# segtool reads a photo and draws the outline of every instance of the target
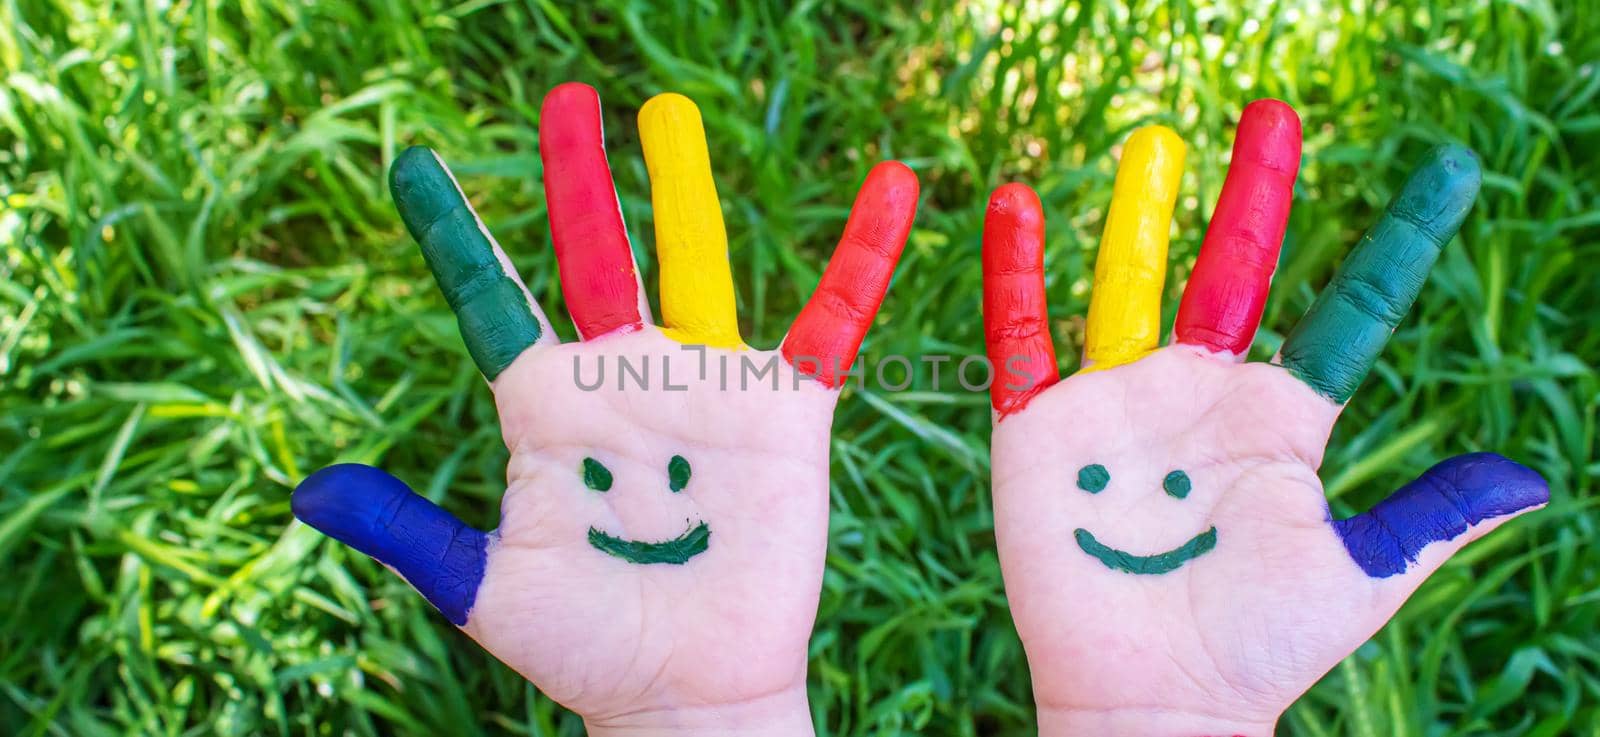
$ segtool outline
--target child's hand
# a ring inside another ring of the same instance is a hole
[[[1265,100],[1249,106],[1241,120],[1229,175],[1178,315],[1173,346],[1157,348],[1169,223],[1184,155],[1182,142],[1167,128],[1141,128],[1125,146],[1098,259],[1086,333],[1085,370],[1059,383],[1048,328],[1042,267],[1043,218],[1038,199],[1023,185],[1002,186],[990,200],[984,240],[985,320],[990,356],[996,365],[993,473],[997,538],[1012,614],[1028,653],[1042,734],[1266,735],[1287,705],[1385,623],[1424,578],[1463,545],[1549,498],[1539,475],[1496,454],[1476,453],[1443,461],[1362,516],[1332,521],[1317,472],[1333,422],[1416,297],[1441,247],[1452,238],[1475,197],[1480,177],[1475,155],[1461,147],[1439,147],[1427,157],[1269,363],[1241,363],[1260,318],[1284,229],[1300,153],[1300,121],[1284,104]]]
[[[651,325],[603,149],[598,96],[587,85],[565,84],[544,101],[540,143],[551,226],[566,300],[584,342],[561,344],[440,160],[429,150],[413,147],[396,160],[390,177],[397,206],[458,318],[464,340],[493,389],[510,458],[500,528],[488,534],[472,529],[377,468],[337,465],[307,477],[293,495],[298,518],[392,567],[464,631],[554,699],[584,716],[592,733],[810,734],[805,697],[807,646],[819,596],[826,544],[829,435],[837,375],[849,366],[886,290],[913,219],[919,184],[909,168],[883,163],[869,174],[821,283],[778,351],[753,351],[740,341],[723,225],[698,111],[686,97],[668,94],[650,100],[639,113],[644,153],[651,178],[665,328]]]

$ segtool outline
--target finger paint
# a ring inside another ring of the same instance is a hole
[[[782,344],[782,355],[802,374],[812,376],[827,387],[838,388],[840,373],[849,369],[888,289],[914,219],[919,192],[918,179],[909,167],[893,161],[879,163],[868,175],[857,196],[839,242],[813,294],[799,314]]]
[[[1375,225],[1365,235],[1281,346],[1279,363],[1319,393],[1340,404],[1348,400],[1378,358],[1393,331],[1415,302],[1441,249],[1456,233],[1477,195],[1482,174],[1475,154],[1463,146],[1445,145],[1431,150]]]
[[[642,326],[640,291],[633,255],[604,147],[600,100],[593,87],[570,81],[549,91],[542,104],[539,129],[539,146],[552,242],[556,254],[565,302],[581,337],[588,339],[620,329],[631,330]]]
[[[1080,528],[1075,531],[1074,535],[1079,546],[1083,551],[1101,562],[1109,568],[1137,575],[1152,575],[1168,573],[1214,549],[1218,533],[1214,526],[1179,547],[1164,553],[1146,556],[1135,555],[1103,545],[1087,530]]]
[[[543,329],[528,296],[519,283],[509,276],[492,239],[443,162],[432,150],[415,145],[399,155],[390,171],[390,189],[398,211],[457,318],[459,329],[470,355],[488,380],[496,378],[518,355],[542,336]]]
[[[592,527],[588,530],[588,539],[591,545],[602,552],[635,564],[654,564],[659,563],[680,565],[708,549],[710,533],[707,523],[701,522],[677,538],[660,542],[645,542],[621,539]]]
[[[990,384],[992,406],[1001,418],[1024,408],[1033,396],[1059,381],[1056,356],[1050,334],[1043,267],[1045,235],[1045,217],[1037,195],[1026,185],[1014,183],[998,187],[990,197],[985,217],[983,237],[983,314],[987,352],[991,366],[1004,366],[1014,376]]]
[[[1184,292],[1174,327],[1175,341],[1244,357],[1258,328],[1286,229],[1301,152],[1301,123],[1293,109],[1282,101],[1267,99],[1254,101],[1242,112],[1227,175],[1197,260]]]
[[[1192,488],[1191,480],[1183,470],[1174,470],[1164,477],[1162,487],[1167,494],[1178,499],[1186,499]]]
[[[1549,501],[1549,486],[1538,473],[1504,457],[1490,453],[1472,453],[1440,462],[1363,514],[1331,523],[1353,560],[1369,577],[1382,578],[1404,573],[1428,544],[1455,539],[1486,519],[1514,514]]]
[[[1165,275],[1171,219],[1181,180],[1186,145],[1170,128],[1149,125],[1135,131],[1127,141],[1115,179],[1113,194],[1098,252],[1085,336],[1085,358],[1090,364],[1084,371],[1100,370],[1136,361],[1158,347],[1160,338],[1160,302]]]
[[[585,484],[588,488],[599,492],[609,491],[613,484],[613,477],[610,471],[601,463],[593,458],[585,457],[581,465],[581,474]]]
[[[457,627],[466,625],[485,571],[489,535],[473,528],[410,489],[406,484],[379,469],[359,464],[343,464],[326,467],[303,480],[292,493],[291,510],[297,519],[396,570]]]
[[[683,457],[675,454],[669,461],[668,467],[669,475],[669,488],[673,493],[681,492],[688,484],[691,474],[691,468],[689,462]]]
[[[1077,487],[1090,493],[1098,493],[1107,487],[1110,479],[1110,474],[1104,466],[1099,464],[1092,464],[1082,467],[1077,474]]]
[[[642,147],[650,179],[660,273],[660,299],[666,335],[678,342],[736,349],[744,345],[739,333],[725,227],[709,159],[701,115],[692,101],[681,95],[666,92],[649,99],[638,113]]]

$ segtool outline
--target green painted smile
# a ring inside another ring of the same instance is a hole
[[[591,546],[607,554],[635,564],[650,564],[659,563],[680,565],[708,549],[710,534],[709,526],[703,520],[687,529],[682,535],[669,540],[654,542],[622,539],[593,527],[588,528],[587,538]],[[612,473],[599,461],[591,457],[585,457],[580,466],[580,474],[589,490],[601,493],[609,493],[614,481]],[[683,456],[675,455],[668,462],[669,490],[675,494],[683,492],[691,477],[691,466]]]
[[[1087,554],[1097,559],[1109,568],[1137,575],[1155,575],[1167,573],[1212,550],[1216,545],[1217,529],[1213,526],[1175,549],[1152,555],[1135,555],[1100,543],[1092,533],[1082,528],[1075,529],[1074,536],[1078,545]],[[1105,490],[1111,479],[1109,471],[1102,464],[1089,464],[1078,470],[1077,487],[1091,494],[1098,494]],[[1179,501],[1186,499],[1192,490],[1192,482],[1187,473],[1181,470],[1174,470],[1165,475],[1161,486],[1167,495]]]
[[[608,554],[636,564],[662,563],[680,565],[708,549],[710,531],[706,523],[701,522],[676,538],[658,542],[647,542],[621,539],[592,527],[588,529],[588,540],[592,546]]]
[[[1087,530],[1080,528],[1075,531],[1074,535],[1079,546],[1084,552],[1098,559],[1109,568],[1135,574],[1162,574],[1175,570],[1190,561],[1212,550],[1216,545],[1217,531],[1214,526],[1197,535],[1182,545],[1166,552],[1147,556],[1136,555],[1103,545]]]

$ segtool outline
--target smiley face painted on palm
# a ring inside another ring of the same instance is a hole
[[[599,551],[635,564],[664,564],[681,565],[708,549],[711,532],[707,522],[698,521],[676,538],[660,541],[640,541],[621,538],[591,526],[586,534],[590,545]],[[615,478],[606,466],[592,457],[585,457],[579,471],[587,488],[600,493],[610,492]],[[683,492],[690,481],[692,470],[690,463],[682,455],[674,455],[668,462],[668,491],[675,494]]]
[[[1138,575],[1153,575],[1171,572],[1215,549],[1218,534],[1216,527],[1212,526],[1181,544],[1166,551],[1147,555],[1139,555],[1103,544],[1091,531],[1080,527],[1074,531],[1075,540],[1081,550],[1111,569]],[[1099,494],[1107,489],[1112,477],[1104,465],[1088,464],[1077,472],[1077,488],[1090,494]],[[1174,470],[1164,477],[1162,487],[1166,494],[1176,500],[1186,499],[1192,489],[1192,482],[1183,470]]]

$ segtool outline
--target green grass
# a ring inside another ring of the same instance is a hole
[[[1480,202],[1336,432],[1324,471],[1339,514],[1362,508],[1446,454],[1492,448],[1533,465],[1553,482],[1554,504],[1477,544],[1435,576],[1391,624],[1293,707],[1281,730],[1294,736],[1600,735],[1600,510],[1595,488],[1600,345],[1600,11],[1592,1],[1257,3],[1211,11],[1182,0],[1018,11],[993,1],[926,10],[864,2],[673,4],[475,0],[457,5],[353,0],[210,2],[0,1],[0,474],[0,725],[16,735],[574,735],[581,724],[477,649],[381,567],[290,521],[288,491],[304,474],[336,459],[379,463],[477,523],[492,523],[505,461],[490,400],[418,255],[391,211],[384,167],[404,145],[428,143],[448,157],[551,316],[564,315],[547,234],[536,151],[538,99],[559,80],[595,83],[607,105],[610,151],[634,240],[652,273],[648,190],[632,115],[652,93],[681,90],[702,105],[728,224],[746,337],[771,346],[816,281],[855,188],[876,159],[905,159],[925,183],[917,229],[868,348],[871,353],[980,352],[978,237],[987,190],[1017,177],[1039,188],[1050,217],[1049,271],[1060,353],[1073,356],[1119,139],[1146,120],[1173,124],[1191,143],[1169,287],[1168,321],[1219,186],[1236,113],[1258,95],[1288,99],[1306,119],[1306,157],[1287,244],[1257,351],[1266,357],[1423,150],[1440,140],[1462,140],[1482,154],[1487,172]],[[826,735],[1030,735],[1029,680],[998,577],[988,504],[986,398],[922,378],[915,393],[847,392],[837,415],[830,562],[811,657],[812,704]]]

